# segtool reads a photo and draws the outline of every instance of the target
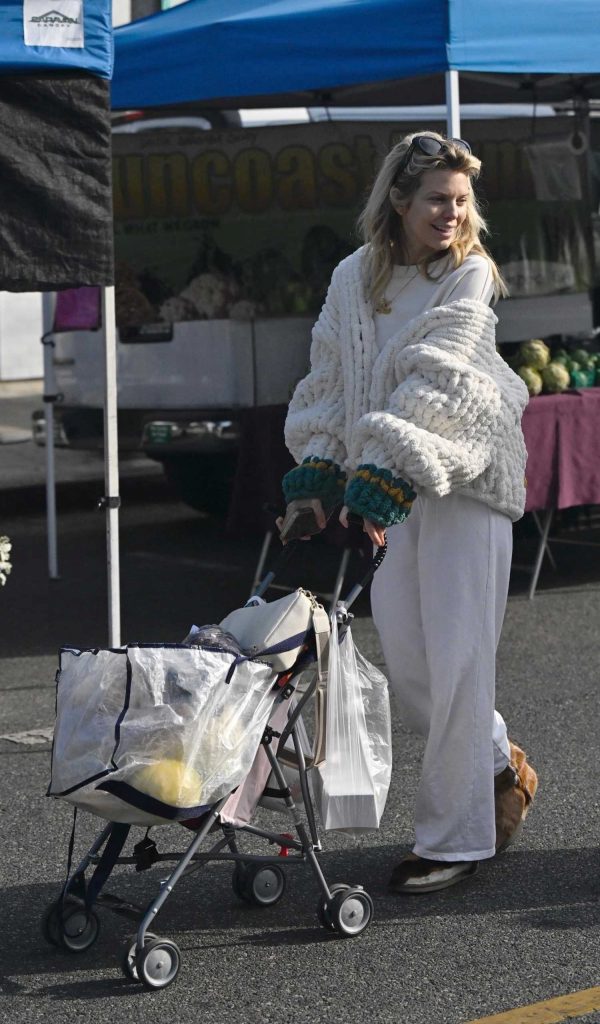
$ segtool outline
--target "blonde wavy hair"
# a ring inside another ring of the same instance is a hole
[[[432,130],[407,134],[387,155],[378,173],[366,204],[358,220],[358,232],[368,247],[365,265],[365,287],[375,307],[380,301],[391,278],[394,264],[394,249],[405,259],[407,255],[402,219],[392,205],[390,194],[394,187],[396,204],[409,203],[420,186],[425,171],[441,168],[464,173],[467,177],[469,185],[465,217],[448,249],[444,251],[452,262],[452,269],[458,268],[469,254],[478,254],[489,260],[494,282],[494,302],[508,294],[508,290],[494,261],[482,242],[481,237],[489,233],[473,188],[481,170],[481,161],[472,154]],[[445,148],[438,154],[430,157],[415,148],[407,165],[399,176],[398,171],[413,139],[417,136],[425,135],[443,142]],[[419,272],[431,281],[437,278],[429,271],[441,257],[436,251],[419,262]]]

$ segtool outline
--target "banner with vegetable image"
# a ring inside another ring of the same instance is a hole
[[[325,122],[302,125],[204,132],[181,128],[165,128],[115,136],[113,169],[118,325],[135,326],[158,321],[312,315],[320,310],[334,266],[360,244],[354,226],[379,163],[392,144],[415,127],[392,123]],[[485,160],[481,185],[492,234],[487,244],[505,272],[513,297],[586,290],[591,284],[587,205],[582,197],[540,201],[520,133],[505,122],[470,122],[469,135],[474,151]]]

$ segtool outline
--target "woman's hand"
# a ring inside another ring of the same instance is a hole
[[[363,531],[367,533],[372,542],[378,547],[382,547],[386,541],[386,531],[384,527],[369,520],[363,519]],[[348,528],[348,518],[349,510],[347,506],[343,506],[339,518],[340,523],[346,528]]]
[[[288,504],[285,517],[277,517],[276,522],[277,528],[281,531],[285,519],[298,508],[304,508],[308,506],[313,509],[317,525],[320,531],[326,528],[327,520],[321,500],[317,498],[311,499],[294,499]],[[298,538],[302,540],[311,540],[311,534]]]

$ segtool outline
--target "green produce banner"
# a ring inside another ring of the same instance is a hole
[[[314,314],[320,309],[334,265],[359,244],[354,225],[379,163],[392,144],[414,127],[388,123],[326,123],[206,132],[171,128],[114,136],[114,205],[117,270],[117,316],[120,326],[206,318],[272,316]],[[590,282],[588,211],[581,191],[578,158],[560,148],[562,171],[554,177],[531,172],[541,163],[535,147],[526,147],[510,122],[471,122],[468,131],[475,152],[484,159],[483,191],[491,234],[488,244],[505,274],[513,296],[540,295],[588,289]]]

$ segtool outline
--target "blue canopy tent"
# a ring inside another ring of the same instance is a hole
[[[105,0],[87,5],[59,0],[53,7],[53,0],[43,5],[43,14],[38,13],[37,5],[18,0],[0,0],[0,21],[2,25],[2,37],[0,41],[0,74],[29,74],[37,76],[50,72],[81,71],[107,79],[111,79],[113,67],[113,50],[111,16],[111,4]]]
[[[500,5],[475,0],[341,0],[191,0],[173,9],[121,28],[115,32],[116,62],[112,94],[114,108],[154,107],[196,101],[211,107],[426,104],[447,102],[453,114],[457,104],[456,75],[460,70],[462,102],[551,101],[600,95],[600,22],[596,0],[545,0],[506,0]]]
[[[107,508],[107,541],[109,580],[109,644],[119,644],[118,513],[118,456],[116,426],[116,401],[113,250],[109,82],[113,68],[113,42],[110,0],[0,0],[0,177],[3,201],[0,211],[0,290],[52,292],[82,285],[103,285],[103,319],[105,350],[105,448]],[[49,568],[51,578],[57,578],[56,555],[52,409],[54,395],[51,338],[45,336],[45,396],[47,414],[47,484]]]

